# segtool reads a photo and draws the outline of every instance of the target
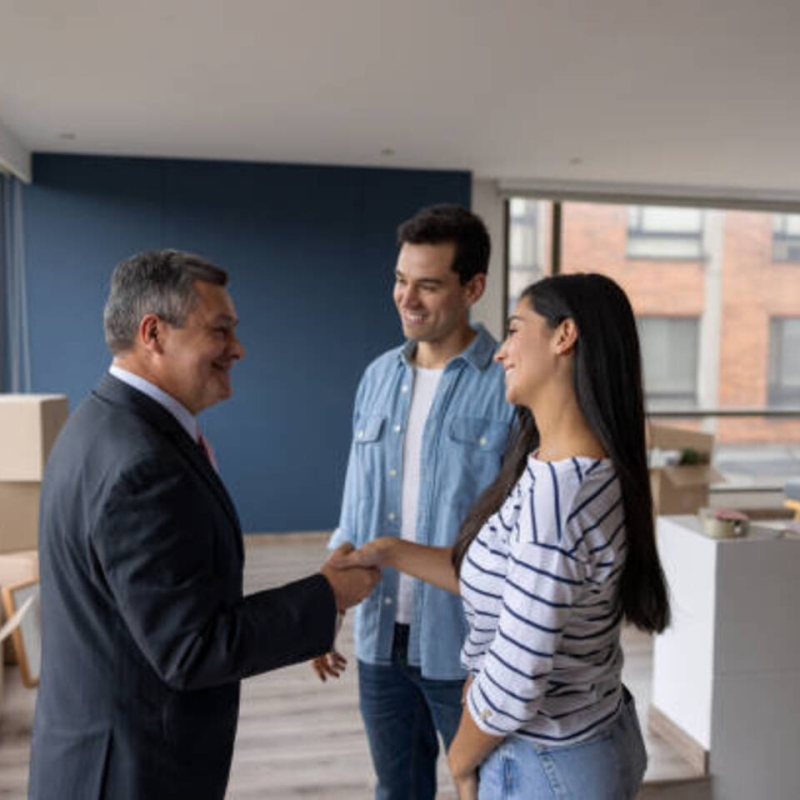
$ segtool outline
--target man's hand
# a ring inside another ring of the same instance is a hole
[[[350,545],[342,545],[333,552],[326,563],[338,569],[346,569],[354,567],[380,567],[386,565],[391,548],[395,545],[396,541],[393,537],[381,537],[366,543],[360,548],[356,550]]]
[[[333,650],[328,653],[313,659],[311,663],[314,670],[322,682],[326,681],[328,676],[338,678],[342,672],[346,669],[347,661],[344,656],[335,650]]]
[[[335,550],[320,570],[331,586],[336,599],[337,609],[341,612],[359,603],[368,596],[380,579],[380,570],[374,567],[349,566],[345,569],[334,565],[354,549],[351,543],[344,543]]]

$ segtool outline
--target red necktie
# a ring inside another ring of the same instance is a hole
[[[197,442],[212,466],[218,473],[218,467],[213,448],[207,439],[198,430],[198,437]]]

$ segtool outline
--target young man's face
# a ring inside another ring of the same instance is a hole
[[[232,395],[230,373],[233,363],[243,357],[244,349],[234,331],[238,321],[232,299],[224,287],[202,281],[196,281],[197,302],[181,328],[164,323],[159,331],[163,352],[159,366],[159,385],[194,414]]]
[[[432,344],[442,344],[459,337],[468,323],[468,310],[475,300],[474,282],[483,276],[477,276],[463,286],[460,282],[459,276],[452,268],[456,248],[454,241],[437,244],[403,244],[398,257],[395,274],[394,300],[400,316],[404,334],[410,340]]]

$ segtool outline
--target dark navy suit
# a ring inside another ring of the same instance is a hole
[[[34,727],[29,796],[35,800],[103,799],[114,800],[195,800],[224,798],[238,717],[240,679],[316,656],[332,648],[336,612],[334,594],[321,574],[282,587],[242,597],[243,545],[237,513],[220,479],[202,451],[170,413],[144,394],[108,374],[68,420],[50,457],[43,482],[40,542],[43,645],[41,679]]]

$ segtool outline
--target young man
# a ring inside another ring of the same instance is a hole
[[[224,271],[191,254],[168,250],[144,253],[122,262],[115,271],[104,317],[106,338],[114,358],[110,371],[69,419],[50,457],[43,485],[40,541],[43,644],[41,677],[33,735],[30,786],[31,800],[176,800],[222,800],[225,794],[237,722],[241,678],[316,656],[332,647],[337,612],[360,601],[378,580],[365,570],[351,578],[324,565],[320,573],[279,588],[242,596],[243,543],[238,517],[197,426],[196,414],[231,395],[231,368],[245,353],[236,333],[237,318]]]
[[[331,548],[349,542],[357,547],[378,536],[393,535],[430,545],[451,546],[472,503],[498,473],[512,421],[513,408],[506,403],[503,370],[492,360],[497,344],[482,326],[469,326],[469,310],[484,292],[490,251],[488,232],[479,217],[456,205],[427,207],[400,226],[394,297],[407,343],[382,355],[367,368],[357,392],[354,417],[354,437],[348,466],[340,523],[331,540]],[[361,708],[377,778],[376,798],[380,800],[433,800],[436,790],[437,730],[448,748],[460,720],[463,677],[459,656],[465,630],[460,598],[387,569],[377,590],[356,610],[355,633]],[[313,662],[319,676],[336,675],[344,667],[340,655],[331,652]]]

